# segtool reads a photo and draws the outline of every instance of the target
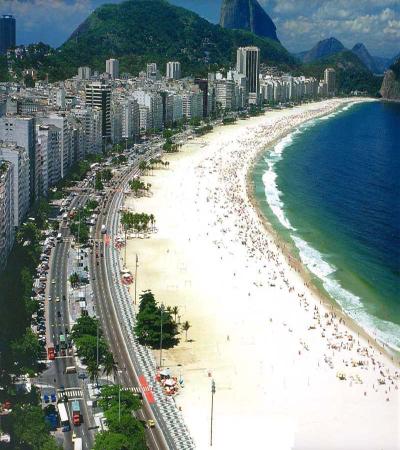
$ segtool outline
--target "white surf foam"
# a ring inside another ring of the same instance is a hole
[[[322,253],[312,247],[304,240],[294,234],[290,234],[298,250],[301,260],[308,270],[319,278],[328,294],[337,302],[346,313],[371,335],[394,350],[400,353],[400,326],[391,322],[380,319],[367,312],[360,298],[344,288],[334,277],[337,268],[327,262]],[[339,110],[320,118],[313,119],[300,126],[292,133],[284,138],[266,155],[265,160],[268,165],[268,170],[264,173],[263,180],[267,202],[280,223],[287,229],[296,231],[286,216],[284,210],[284,204],[282,200],[282,192],[278,189],[277,176],[274,169],[277,162],[281,160],[284,150],[293,143],[293,137],[315,126],[318,122],[330,119],[351,108],[355,104],[349,104]]]

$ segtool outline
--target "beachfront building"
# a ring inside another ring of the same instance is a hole
[[[36,171],[35,163],[36,159],[35,130],[35,119],[31,117],[15,116],[5,116],[0,118],[0,140],[5,142],[14,143],[21,147],[25,148],[29,159],[29,167],[30,175],[29,173],[30,184],[29,191],[32,202],[37,196]]]
[[[39,194],[46,195],[50,187],[55,186],[61,179],[61,130],[57,127],[53,125],[37,125],[36,128],[38,162],[37,160],[38,186]]]
[[[245,75],[247,80],[247,87],[248,103],[251,105],[255,105],[259,103],[260,95],[260,85],[259,81],[260,71],[260,49],[257,47],[251,46],[253,47],[241,47],[237,49],[237,56],[236,71],[240,74]]]
[[[64,178],[67,174],[70,167],[72,158],[71,151],[71,135],[70,128],[68,120],[66,113],[52,113],[47,116],[41,117],[38,118],[38,122],[43,125],[53,125],[59,129],[61,133],[60,135],[61,153],[60,159],[61,167],[61,178]]]
[[[28,153],[24,147],[19,146],[15,143],[0,141],[0,160],[8,161],[13,167],[13,176],[14,220],[14,225],[19,227],[26,215],[29,207],[30,187],[30,176],[29,157]]]
[[[13,166],[9,161],[0,160],[0,271],[3,270],[6,264],[8,256],[11,251],[14,241],[15,236],[14,215],[14,202],[13,179]]]
[[[72,116],[79,120],[82,126],[84,138],[83,141],[83,147],[82,158],[90,154],[100,154],[102,151],[102,134],[103,130],[102,109],[95,107],[94,108],[88,107],[78,107],[72,110],[71,109]]]
[[[327,94],[332,96],[335,95],[336,87],[336,74],[335,69],[331,68],[327,68],[324,72],[324,83],[326,84],[327,88]]]
[[[145,123],[142,119],[142,115],[140,112],[140,128],[147,130],[151,129],[156,130],[161,130],[163,127],[163,103],[161,95],[157,92],[142,90],[135,90],[132,95],[133,99],[137,102],[140,107],[147,107],[149,114],[145,119]],[[144,114],[143,117],[144,120]]]

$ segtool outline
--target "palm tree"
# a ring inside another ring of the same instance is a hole
[[[117,366],[112,354],[109,352],[107,352],[104,358],[103,365],[103,373],[106,374],[107,378],[107,382],[108,382],[108,378],[111,373],[116,372],[117,368]]]
[[[90,361],[87,367],[90,379],[93,383],[95,380],[97,384],[98,381],[98,378],[99,368],[96,362],[97,361]]]
[[[176,318],[178,314],[179,310],[180,309],[176,306],[175,305],[172,309],[172,313],[174,316],[174,320],[176,324]]]
[[[185,332],[186,334],[185,339],[187,343],[188,338],[187,340],[187,335],[188,331],[191,327],[190,323],[187,321],[185,321],[182,326],[182,328]]]

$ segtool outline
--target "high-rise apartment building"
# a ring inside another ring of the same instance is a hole
[[[87,84],[85,90],[86,102],[86,106],[93,108],[99,108],[102,113],[102,137],[107,139],[111,139],[111,90],[110,85],[98,82]]]
[[[14,216],[14,202],[13,179],[14,169],[12,164],[8,161],[0,160],[0,271],[3,270],[6,265],[7,259],[13,245],[15,235]]]
[[[36,130],[37,141],[37,170],[39,194],[47,194],[49,188],[57,184],[61,179],[61,148],[62,134],[60,128],[50,124],[51,125],[36,125],[37,131]]]
[[[119,61],[115,59],[108,59],[110,60],[106,60],[106,73],[108,73],[112,79],[116,79],[119,78]]]
[[[89,80],[91,76],[91,68],[86,66],[83,66],[78,68],[78,79],[81,80]]]
[[[63,113],[58,114],[54,113],[40,119],[40,123],[44,125],[53,125],[60,129],[61,135],[60,134],[61,153],[60,157],[61,171],[61,178],[63,178],[67,175],[71,160],[72,160],[71,151],[71,138],[70,127],[68,121],[67,114]]]
[[[0,141],[0,160],[5,160],[12,164],[13,168],[13,187],[14,209],[14,225],[17,226],[21,225],[27,213],[29,206],[29,195],[30,191],[29,174],[29,158],[28,153],[25,148],[17,145],[18,144]]]
[[[156,63],[149,63],[148,65],[147,63],[146,73],[147,79],[155,81],[159,78],[159,74],[158,70],[157,65]]]
[[[11,15],[3,15],[0,19],[0,54],[6,54],[7,50],[16,46],[16,22],[15,18]]]
[[[16,143],[17,145],[25,148],[29,157],[30,173],[30,197],[32,202],[37,196],[36,164],[36,149],[35,126],[35,119],[31,117],[25,117],[5,116],[0,118],[0,140],[6,142]]]
[[[258,104],[260,96],[260,83],[259,79],[260,71],[260,49],[257,47],[241,47],[237,49],[237,64],[236,68],[238,73],[246,76],[247,80],[247,88],[248,100],[249,104]]]
[[[336,74],[335,69],[331,68],[327,68],[324,72],[324,82],[326,83],[327,87],[327,91],[328,95],[334,95],[336,90]]]
[[[168,62],[166,68],[166,78],[171,79],[177,80],[181,78],[181,66],[180,62]]]

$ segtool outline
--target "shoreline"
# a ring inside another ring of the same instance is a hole
[[[337,315],[343,319],[347,320],[351,329],[368,340],[371,340],[378,351],[383,352],[400,368],[400,354],[386,344],[381,342],[366,330],[354,319],[349,316],[341,307],[336,300],[332,297],[323,289],[315,285],[313,278],[309,270],[301,260],[299,256],[295,254],[295,248],[280,235],[263,213],[260,203],[255,193],[255,187],[253,177],[255,168],[259,162],[261,157],[267,153],[272,148],[293,132],[298,127],[296,126],[282,134],[282,135],[267,145],[268,148],[261,149],[254,157],[253,161],[249,164],[246,177],[247,191],[248,198],[259,218],[266,230],[274,239],[277,247],[279,247],[286,259],[288,264],[297,271],[306,283],[308,288],[314,292],[324,303],[327,307],[332,308]],[[304,122],[301,125],[313,120],[317,119],[341,110],[346,105],[375,101],[374,99],[366,99],[364,100],[350,100],[339,106],[333,111],[326,114],[322,114]]]
[[[190,321],[189,341],[182,336],[177,348],[162,352],[162,365],[184,381],[184,386],[175,398],[198,448],[208,449],[210,384],[212,378],[216,381],[214,448],[260,448],[260,443],[276,450],[321,448],[321,442],[326,443],[323,450],[397,449],[397,419],[400,401],[397,391],[400,376],[390,358],[368,342],[368,337],[354,332],[346,319],[336,313],[310,288],[275,241],[275,230],[267,229],[263,214],[249,197],[249,177],[258,155],[302,123],[315,118],[316,114],[325,115],[344,105],[345,101],[336,99],[273,112],[231,125],[216,127],[211,133],[188,142],[180,153],[162,156],[172,163],[170,168],[142,178],[153,186],[150,197],[126,199],[125,206],[137,212],[155,213],[157,231],[148,238],[128,240],[128,269],[135,269],[135,255],[139,255],[138,293],[150,288],[159,302],[179,308],[178,322]],[[387,384],[382,387],[376,382],[380,370]],[[344,382],[338,375],[345,372]],[[159,351],[153,351],[158,362]],[[354,432],[366,428],[362,434]]]

